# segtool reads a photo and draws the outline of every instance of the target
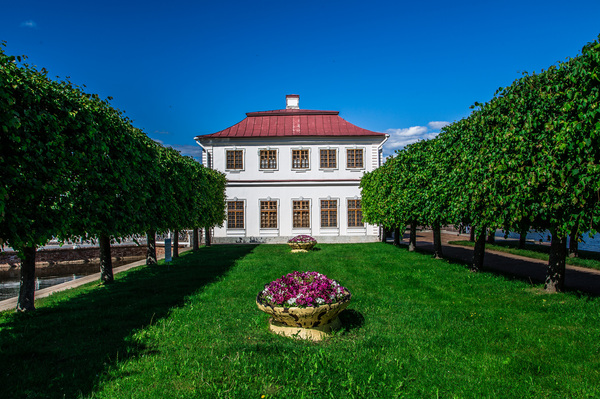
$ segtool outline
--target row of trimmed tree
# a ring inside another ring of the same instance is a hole
[[[433,228],[436,255],[441,256],[440,227],[444,225],[474,226],[477,234],[472,269],[476,271],[482,269],[486,233],[500,229],[507,231],[549,230],[552,237],[545,287],[549,291],[563,290],[568,235],[577,239],[587,232],[596,232],[600,224],[600,44],[597,40],[586,45],[579,56],[560,63],[540,73],[526,74],[506,88],[500,88],[489,102],[475,105],[471,115],[444,128],[435,139],[417,142],[399,151],[375,171],[365,174],[361,182],[363,215],[366,222],[383,225],[386,229],[404,229],[404,225],[427,225]]]
[[[98,240],[101,248],[101,280],[109,283],[113,278],[109,243],[116,238],[148,233],[150,263],[156,259],[153,244],[155,233],[170,230],[207,228],[222,224],[225,218],[225,175],[206,168],[190,157],[183,156],[176,150],[164,147],[149,138],[118,110],[110,106],[109,101],[90,94],[70,82],[49,79],[46,71],[22,63],[21,58],[8,55],[0,48],[0,241],[16,250],[21,258],[21,285],[17,310],[34,310],[35,260],[36,248],[45,244],[52,238],[63,240]]]

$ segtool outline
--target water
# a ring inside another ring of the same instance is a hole
[[[51,276],[41,276],[36,278],[36,291],[55,285],[70,281],[99,272],[99,262],[88,262],[90,263],[74,264],[67,265],[62,263],[62,267],[54,266],[59,268],[51,272],[57,275]],[[18,296],[20,287],[20,279],[17,277],[0,278],[0,301]],[[133,257],[126,260],[112,260],[113,269],[120,266],[131,263],[144,257]],[[38,273],[37,268],[35,273]]]
[[[583,236],[583,241],[579,243],[579,250],[589,251],[600,252],[600,233],[595,234],[594,236],[590,237],[588,233],[584,233]],[[550,231],[544,231],[542,232],[530,232],[526,235],[527,240],[532,240],[536,242],[542,242],[549,243],[551,239]],[[519,233],[510,232],[506,238],[519,239]],[[503,238],[505,234],[501,230],[497,230],[495,235],[499,238]]]
[[[73,274],[66,276],[53,276],[36,278],[36,291],[55,285],[74,280],[85,276],[85,274]],[[3,300],[18,296],[20,287],[20,279],[8,279],[0,282],[0,301]]]

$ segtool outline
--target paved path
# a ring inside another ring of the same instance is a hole
[[[490,271],[509,276],[514,276],[533,283],[543,283],[545,279],[547,261],[539,260],[486,249],[484,260],[484,268]],[[600,296],[600,270],[591,269],[567,265],[565,277],[565,288],[569,291],[580,291],[595,296]],[[454,232],[442,232],[442,241],[444,258],[470,263],[472,258],[473,248],[448,244],[449,241],[468,240],[468,235],[460,235]],[[424,251],[433,252],[433,232],[424,230],[417,234],[417,248]],[[408,245],[408,234],[405,234],[402,244]]]
[[[35,300],[43,298],[57,292],[77,287],[95,281],[100,282],[100,273],[95,273],[97,274],[90,275],[42,289],[35,292]],[[115,275],[119,273],[145,264],[147,259],[143,259],[129,264],[114,268],[112,273]],[[18,297],[14,297],[6,300],[0,301],[0,312],[12,309],[16,309]],[[192,249],[191,247],[187,248],[180,248],[179,253],[181,254]],[[164,255],[158,257],[158,259],[164,259]]]

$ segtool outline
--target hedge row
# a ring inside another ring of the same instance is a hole
[[[475,271],[482,267],[486,231],[501,229],[506,231],[549,230],[552,235],[551,252],[545,288],[550,291],[562,290],[564,277],[567,235],[578,238],[587,232],[595,233],[600,225],[600,45],[598,40],[586,45],[578,56],[555,65],[540,73],[525,74],[506,88],[500,88],[489,102],[475,105],[471,115],[444,128],[435,139],[416,143],[399,151],[380,168],[364,176],[361,183],[363,214],[366,221],[394,228],[408,224],[421,224],[433,226],[437,230],[439,226],[448,224],[477,226],[478,236],[473,267]]]
[[[176,150],[164,147],[149,138],[107,100],[103,100],[66,80],[59,81],[48,78],[47,72],[23,63],[21,57],[7,56],[0,45],[0,240],[18,251],[23,259],[21,292],[28,294],[20,299],[19,310],[33,309],[32,279],[35,271],[35,249],[54,237],[64,240],[98,239],[102,247],[110,244],[111,238],[161,231],[214,226],[223,223],[225,216],[225,178],[223,174],[207,169],[190,157],[183,156]],[[113,280],[110,264],[103,264],[103,281]]]

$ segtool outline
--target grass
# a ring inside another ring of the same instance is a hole
[[[546,245],[527,243],[524,249],[518,249],[518,241],[510,240],[505,241],[496,241],[495,244],[490,244],[486,243],[486,249],[494,250],[506,253],[537,259],[548,261],[550,247]],[[567,258],[565,262],[569,265],[584,267],[600,270],[600,253],[591,251],[585,251],[579,250],[579,258]],[[459,240],[455,241],[450,241],[448,244],[474,247],[474,242],[463,240]]]
[[[1,398],[338,398],[577,398],[600,397],[600,298],[563,294],[547,295],[538,287],[486,273],[473,274],[464,266],[381,243],[318,246],[316,252],[292,254],[284,245],[236,246],[215,246],[188,253],[171,264],[140,268],[118,278],[112,286],[91,285],[52,296],[38,305],[35,314],[0,313],[0,350],[3,378],[0,388]],[[316,270],[340,281],[354,293],[350,307],[340,315],[346,328],[322,343],[311,343],[273,335],[268,330],[267,315],[257,310],[253,300],[264,284],[293,270]]]

